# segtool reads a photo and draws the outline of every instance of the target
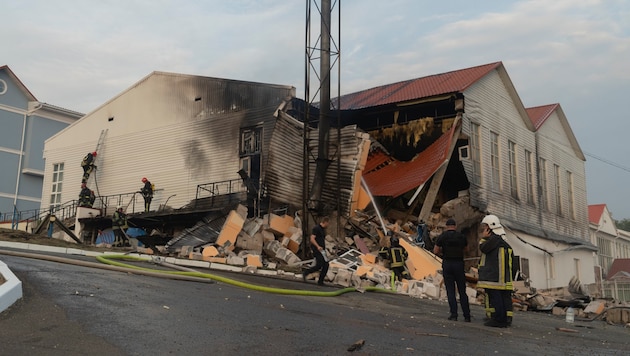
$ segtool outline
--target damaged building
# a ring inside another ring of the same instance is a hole
[[[363,210],[370,216],[373,208],[393,224],[412,225],[425,221],[434,239],[443,229],[446,219],[454,218],[473,246],[477,246],[479,222],[487,212],[499,216],[508,233],[507,238],[515,250],[517,266],[521,276],[537,289],[565,286],[573,276],[585,283],[594,283],[594,246],[589,242],[584,157],[559,104],[525,109],[501,61],[479,66],[396,83],[345,95],[334,102],[341,125],[330,130],[331,151],[335,158],[326,173],[321,199],[340,216],[349,219]],[[96,169],[87,182],[98,196],[94,209],[76,212],[76,225],[94,231],[112,223],[108,217],[118,205],[126,209],[135,225],[168,231],[170,247],[200,246],[221,240],[221,227],[235,226],[228,243],[259,248],[263,240],[256,232],[261,223],[246,217],[297,215],[304,199],[304,183],[313,184],[314,163],[310,160],[308,177],[303,173],[304,149],[310,157],[318,143],[317,127],[304,127],[304,103],[295,97],[294,87],[158,72],[154,72],[50,139],[45,144],[46,171],[45,176],[42,209],[64,210],[63,202],[74,202],[80,189],[81,159],[88,152],[97,151]],[[141,178],[146,177],[157,187],[150,213],[142,213]],[[265,242],[281,240],[296,253],[298,222],[275,236],[265,236]],[[479,250],[470,248],[467,266],[476,266]],[[247,204],[247,212],[236,215],[228,212],[237,203]],[[241,228],[251,232],[246,240],[236,241]],[[416,265],[432,260],[419,255]],[[370,194],[376,202],[368,208]],[[430,274],[440,265],[430,264]],[[277,249],[266,249],[276,256]],[[204,231],[200,240],[196,231]],[[273,225],[270,218],[264,224]]]
[[[584,156],[559,104],[528,108],[524,107],[502,63],[498,62],[386,85],[342,96],[338,102],[345,125],[356,124],[381,145],[372,145],[363,176],[384,215],[393,220],[426,221],[435,237],[441,232],[447,218],[454,218],[472,246],[477,246],[479,221],[486,214],[497,214],[506,228],[507,239],[514,248],[518,270],[534,287],[542,289],[565,286],[573,276],[588,284],[594,282],[594,259],[596,248],[590,241],[588,226]],[[468,255],[469,266],[477,263],[478,249],[472,249]]]

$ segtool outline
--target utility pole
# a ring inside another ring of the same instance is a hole
[[[321,6],[318,5],[316,0],[306,0],[305,78],[305,95],[303,163],[303,196],[302,215],[303,237],[302,251],[306,250],[306,242],[308,235],[309,213],[321,214],[323,212],[322,193],[327,171],[332,161],[329,151],[330,144],[331,96],[331,67],[337,66],[337,95],[339,95],[340,59],[340,21],[341,15],[340,6],[340,0],[331,5],[331,0],[321,0]],[[315,159],[316,166],[310,191],[309,184],[311,177],[309,165],[313,154],[309,145],[310,140],[309,136],[311,113],[311,106],[316,100],[319,93],[318,140],[317,155]],[[338,13],[338,28],[337,39],[333,38],[331,29],[333,5],[337,7]],[[320,15],[313,20],[319,19],[319,36],[313,33],[310,26],[316,26],[311,21],[311,8],[316,9]],[[318,81],[311,83],[312,73]],[[338,118],[338,141],[340,140],[339,131],[339,115]],[[319,60],[319,67],[314,64]],[[331,64],[331,57],[335,59]]]

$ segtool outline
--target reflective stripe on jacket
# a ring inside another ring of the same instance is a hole
[[[513,290],[512,267],[513,252],[511,246],[498,235],[492,233],[489,237],[481,240],[479,248],[482,253],[479,266],[479,279],[476,287],[503,290]]]

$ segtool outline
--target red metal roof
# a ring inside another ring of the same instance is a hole
[[[588,208],[588,212],[589,222],[595,224],[599,225],[601,218],[605,208],[606,208],[606,204],[596,204],[594,205],[589,205]]]
[[[630,259],[614,259],[607,274],[607,278],[606,279],[608,280],[615,276],[618,272],[625,272],[630,273]]]
[[[390,163],[379,169],[375,169],[387,160],[382,152],[372,155],[368,159],[364,176],[365,181],[372,195],[377,196],[386,196],[397,197],[409,191],[418,187],[427,181],[440,167],[449,158],[448,155],[452,139],[456,126],[454,125],[432,144],[410,161],[402,162],[390,158]],[[367,171],[368,167],[376,170]]]
[[[528,108],[527,107],[526,111],[530,119],[536,130],[538,130],[554,111],[555,111],[559,104],[555,104],[545,105],[536,107]]]
[[[342,110],[358,109],[425,98],[443,94],[461,92],[496,68],[502,66],[502,62],[497,62],[479,66],[443,73],[381,86],[354,93],[344,95],[340,97]]]

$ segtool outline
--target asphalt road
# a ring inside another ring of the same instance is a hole
[[[516,355],[617,355],[630,353],[630,329],[608,325],[602,321],[567,323],[560,317],[534,312],[521,312],[516,314],[513,328],[495,329],[482,326],[483,312],[481,306],[473,306],[473,323],[446,321],[448,306],[443,302],[382,293],[349,293],[336,297],[289,296],[265,293],[219,283],[200,283],[158,278],[10,256],[0,255],[0,260],[4,261],[23,282],[24,298],[0,315],[0,355],[7,355],[289,355],[336,355],[351,354],[347,349],[358,340],[365,340],[365,344],[352,354],[369,355],[401,355],[422,354],[467,355],[505,354]],[[312,284],[239,274],[233,274],[234,278],[259,284],[283,288],[323,290]],[[577,333],[558,331],[557,327],[574,329]]]

